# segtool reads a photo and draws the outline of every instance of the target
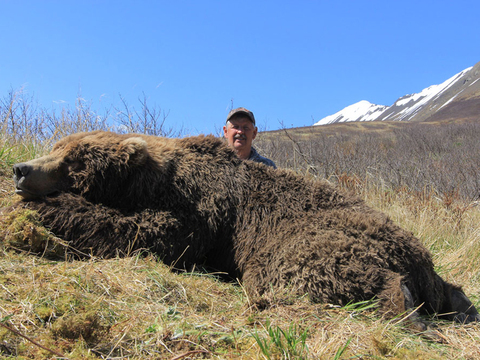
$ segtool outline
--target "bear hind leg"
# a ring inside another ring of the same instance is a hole
[[[459,289],[452,287],[450,294],[450,301],[453,314],[447,317],[454,319],[453,320],[460,323],[480,322],[480,316],[476,308],[463,292]]]

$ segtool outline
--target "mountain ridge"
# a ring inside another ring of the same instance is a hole
[[[373,104],[365,100],[360,101],[345,108],[316,122],[314,126],[345,122],[368,121],[407,121],[418,122],[427,121],[448,120],[460,118],[468,120],[476,120],[480,118],[480,62],[456,74],[438,85],[432,85],[417,93],[405,95],[399,98],[390,106]]]

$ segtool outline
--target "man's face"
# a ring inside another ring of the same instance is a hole
[[[238,117],[232,119],[227,122],[226,126],[223,127],[224,131],[224,135],[227,140],[229,145],[232,147],[240,154],[243,152],[245,156],[248,156],[250,153],[252,142],[255,138],[257,134],[257,129],[250,120],[249,118],[245,117]]]

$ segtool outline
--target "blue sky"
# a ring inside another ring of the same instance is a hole
[[[21,90],[36,100],[41,108],[54,109],[64,106],[74,107],[79,95],[101,113],[104,109],[120,105],[120,95],[132,106],[138,107],[138,99],[146,95],[149,104],[168,112],[167,125],[183,129],[187,134],[218,133],[231,106],[245,106],[255,113],[259,130],[273,130],[283,127],[307,126],[360,100],[390,106],[399,96],[420,91],[430,85],[437,84],[480,61],[479,1],[410,1],[258,1],[160,1],[136,1],[0,0],[0,96],[6,96],[10,90]]]

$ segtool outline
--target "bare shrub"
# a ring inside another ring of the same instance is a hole
[[[433,192],[435,196],[448,202],[454,196],[466,202],[478,201],[480,188],[480,143],[478,139],[480,135],[480,125],[476,123],[458,123],[440,124],[410,123],[390,131],[343,133],[337,135],[319,134],[309,137],[297,135],[294,131],[284,129],[286,135],[260,136],[256,144],[266,156],[271,158],[281,167],[292,168],[303,173],[307,172],[337,182],[346,176],[372,181],[379,186],[392,189],[405,188],[418,193]]]
[[[168,116],[168,112],[163,111],[157,106],[150,107],[148,104],[146,95],[143,93],[143,97],[138,99],[140,106],[140,110],[138,110],[134,107],[129,106],[126,100],[120,96],[122,104],[122,108],[115,108],[114,123],[117,123],[116,130],[117,132],[130,133],[141,133],[150,135],[170,137],[179,136],[182,134],[182,130],[176,130],[172,127],[167,128],[165,124]]]

